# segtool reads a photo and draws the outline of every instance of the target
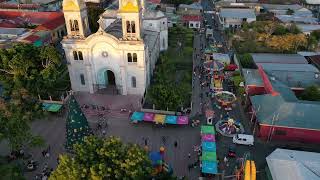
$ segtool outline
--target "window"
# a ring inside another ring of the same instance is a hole
[[[190,23],[190,27],[193,27],[193,23]]]
[[[82,85],[85,85],[85,81],[84,76],[83,74],[80,74],[80,80]]]
[[[126,22],[127,33],[131,33],[131,30],[130,23],[131,22],[127,21]]]
[[[132,76],[131,81],[133,89],[134,88],[136,88],[136,77]]]
[[[78,56],[79,60],[83,60],[83,55],[81,51],[78,51]]]
[[[78,57],[78,55],[76,51],[73,51],[73,54],[74,60],[79,60]]]
[[[131,53],[127,53],[127,58],[128,62],[132,62],[132,57]]]
[[[196,27],[199,27],[199,25],[200,24],[196,23]]]
[[[133,53],[133,61],[131,61],[136,63],[137,61],[137,54],[135,53]]]
[[[75,31],[72,20],[69,20],[69,23],[71,31]]]
[[[78,22],[77,20],[74,20],[74,27],[75,31],[79,31],[79,27]]]
[[[165,38],[163,38],[162,44],[163,42],[162,47],[165,48],[166,47],[165,40]]]
[[[131,32],[133,33],[137,32],[135,30],[135,22],[133,21],[131,21]]]

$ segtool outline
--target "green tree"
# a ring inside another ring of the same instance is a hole
[[[15,44],[12,48],[8,49],[0,49],[0,80],[4,87],[4,94],[7,96],[11,96],[14,91],[21,89],[26,89],[29,94],[36,98],[40,95],[47,95],[54,91],[57,80],[61,72],[62,63],[61,62],[61,57],[58,52],[54,47],[50,46],[36,47],[32,45],[28,44]]]
[[[249,68],[251,69],[256,68],[255,64],[252,57],[249,53],[245,53],[247,54],[240,55],[238,56],[240,60],[240,62],[243,68]]]
[[[4,139],[8,141],[11,150],[17,150],[24,146],[42,146],[44,143],[43,139],[39,136],[32,135],[30,128],[29,123],[35,116],[35,114],[41,114],[32,111],[37,110],[32,105],[28,110],[26,105],[24,106],[20,105],[21,102],[27,104],[32,103],[27,97],[23,97],[23,93],[20,93],[21,99],[19,102],[18,100],[12,101],[6,101],[0,98],[0,122],[1,126],[0,131],[0,141]],[[39,106],[38,111],[41,110]]]
[[[293,15],[294,13],[295,12],[291,9],[287,9],[287,10],[286,14],[289,15]]]
[[[151,163],[145,151],[136,145],[128,144],[124,144],[117,138],[112,137],[109,139],[103,139],[91,136],[85,138],[84,143],[75,145],[75,152],[73,156],[65,155],[60,156],[60,162],[56,170],[52,174],[49,179],[52,180],[100,180],[104,179],[125,180],[136,179],[142,180],[150,178],[150,175],[152,171]]]
[[[277,25],[275,29],[273,34],[276,35],[283,35],[287,33],[287,31],[286,27],[283,27],[285,26],[278,24],[280,25]]]
[[[316,31],[311,32],[310,36],[311,36],[315,37],[318,42],[320,39],[320,30],[316,30]]]
[[[98,32],[96,31],[99,29],[99,25],[98,21],[100,17],[100,16],[104,11],[105,10],[101,7],[93,6],[89,7],[88,8],[88,20],[90,29],[92,33]]]
[[[4,157],[0,157],[0,179],[7,180],[25,180],[24,176],[23,175],[22,170],[20,165],[16,163],[12,163],[8,164],[6,159]]]
[[[76,100],[72,95],[69,100],[68,111],[68,115],[66,123],[66,149],[71,150],[73,150],[73,145],[77,143],[81,143],[83,142],[85,137],[90,135],[91,133],[87,120]]]
[[[318,86],[312,85],[314,86],[307,87],[304,91],[300,96],[300,99],[304,100],[313,101],[320,101],[320,88]]]

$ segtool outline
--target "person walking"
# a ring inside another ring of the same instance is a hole
[[[191,158],[191,154],[189,152],[188,154],[188,158],[190,159]]]
[[[178,144],[176,140],[174,143],[174,147],[177,148]]]

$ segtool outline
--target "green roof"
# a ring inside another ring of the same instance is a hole
[[[242,69],[242,73],[245,80],[246,85],[265,86],[264,85],[264,84],[260,74],[259,75],[258,69]]]
[[[261,95],[251,96],[250,98],[253,106],[256,111],[256,115],[258,120],[260,124],[276,125],[280,126],[301,128],[314,129],[320,130],[320,119],[319,121],[320,113],[320,104],[316,103],[307,103],[310,101],[287,101],[280,95],[276,96],[272,96],[270,93],[265,95]],[[276,121],[272,122],[274,117]]]
[[[215,134],[214,126],[201,126],[201,134]]]

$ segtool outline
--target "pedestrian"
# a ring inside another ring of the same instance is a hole
[[[148,139],[146,138],[145,137],[144,142],[145,146],[149,145],[148,144]]]
[[[177,148],[178,144],[176,140],[174,143],[174,147]]]
[[[227,164],[228,160],[226,156],[224,158],[224,163]]]
[[[191,158],[191,154],[189,152],[188,154],[188,158],[190,159]]]
[[[189,173],[192,168],[193,166],[191,163],[190,165],[189,163],[188,168]]]
[[[46,152],[45,157],[48,158],[50,157],[50,153],[48,152]]]
[[[102,135],[105,136],[106,134],[106,132],[104,128],[102,131]]]

